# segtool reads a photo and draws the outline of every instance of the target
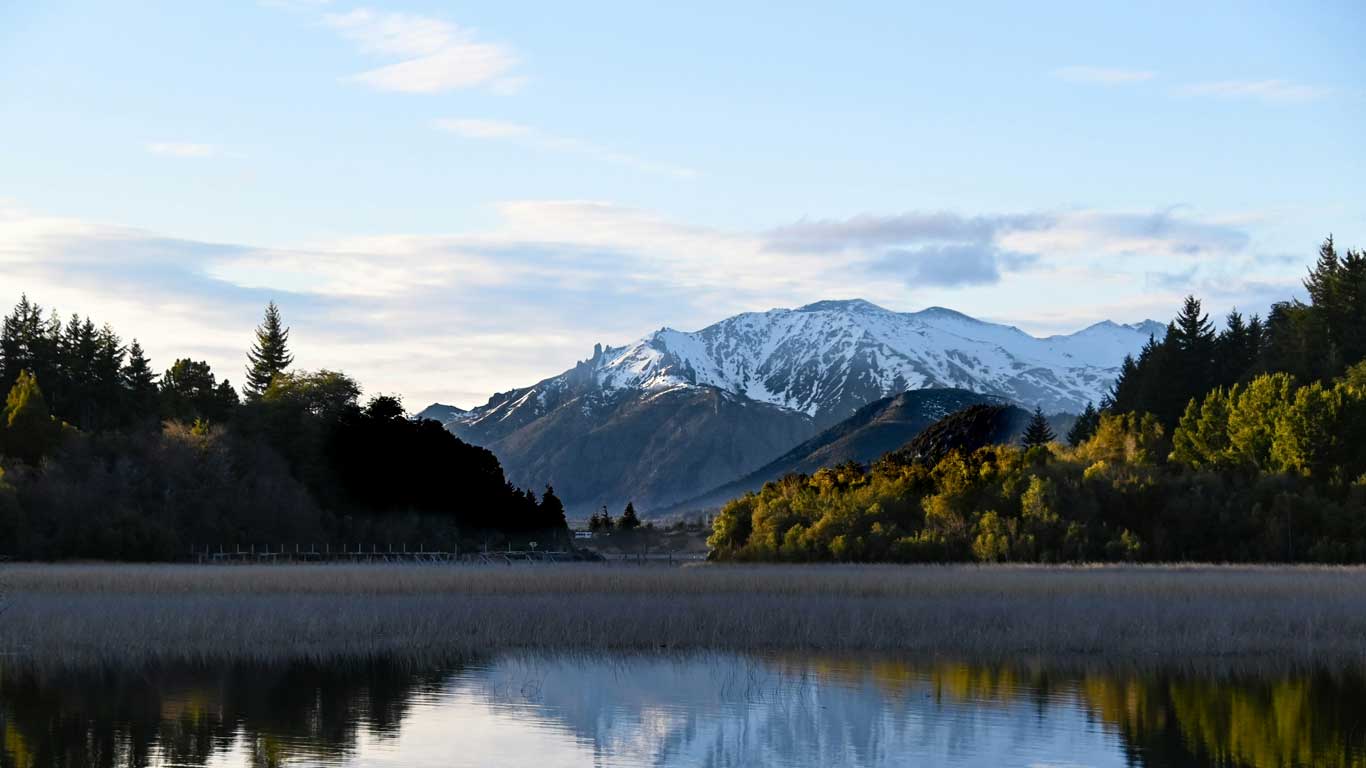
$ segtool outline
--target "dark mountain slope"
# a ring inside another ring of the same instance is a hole
[[[714,507],[746,492],[760,488],[765,483],[793,473],[810,474],[823,467],[835,466],[850,460],[867,464],[888,452],[904,445],[938,420],[972,405],[1003,403],[997,398],[955,388],[936,388],[905,392],[878,400],[863,407],[848,419],[826,430],[751,473],[679,505],[669,512],[683,512]]]

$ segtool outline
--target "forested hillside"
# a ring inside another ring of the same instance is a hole
[[[379,545],[400,542],[480,545],[520,539],[561,540],[567,534],[562,505],[548,486],[539,498],[508,483],[494,454],[460,440],[432,420],[408,420],[398,399],[379,395],[361,404],[359,384],[339,371],[293,371],[287,330],[274,303],[269,306],[248,355],[244,398],[202,360],[178,359],[158,376],[136,339],[125,345],[114,329],[74,316],[65,323],[24,297],[0,328],[0,390],[8,392],[0,422],[0,554],[26,558],[179,559],[194,547],[341,543]]]
[[[1088,409],[1068,436],[1069,446],[1049,440],[1041,418],[1020,445],[957,446],[945,451],[905,449],[888,454],[868,468],[854,463],[785,478],[729,503],[717,517],[710,542],[717,559],[948,561],[1206,560],[1359,562],[1366,559],[1366,255],[1354,250],[1340,256],[1329,239],[1305,281],[1311,302],[1276,303],[1265,321],[1230,313],[1223,331],[1216,332],[1194,297],[1188,298],[1162,342],[1152,341],[1137,359],[1127,360],[1118,382],[1099,410]]]

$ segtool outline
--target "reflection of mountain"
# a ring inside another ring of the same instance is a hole
[[[651,657],[607,661],[553,659],[507,662],[474,672],[456,685],[494,708],[559,724],[617,765],[886,765],[951,763],[974,765],[1071,764],[1098,765],[1366,766],[1366,679],[1352,675],[1264,680],[1253,677],[1229,679],[1112,673],[1060,675],[1035,666],[945,664],[925,667],[892,662],[797,657],[758,661],[716,655],[682,661]]]
[[[763,659],[717,655],[684,657],[512,658],[455,672],[415,671],[401,665],[375,663],[333,668],[309,666],[43,674],[0,671],[0,768],[227,764],[231,766],[416,764],[429,765],[520,765],[528,763],[631,766],[834,765],[861,766],[949,763],[967,765],[1080,764],[1099,765],[1361,766],[1366,763],[1366,677],[1345,673],[1259,678],[1123,673],[1060,673],[1041,666],[943,664],[920,666],[890,661],[792,656]],[[489,729],[512,735],[487,754]]]

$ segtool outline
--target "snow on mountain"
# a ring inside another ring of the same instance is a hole
[[[862,300],[824,301],[797,308],[736,315],[693,333],[664,328],[623,347],[596,348],[593,357],[567,372],[529,388],[494,397],[489,404],[456,418],[469,422],[508,418],[514,410],[541,413],[556,406],[562,395],[596,391],[606,395],[627,390],[652,394],[682,387],[705,386],[805,414],[821,425],[834,424],[873,400],[910,389],[956,387],[1001,397],[1029,406],[1039,405],[1049,412],[1080,412],[1088,401],[1098,402],[1111,384],[1125,355],[1137,352],[1151,335],[1166,329],[1150,321],[1129,326],[1105,321],[1072,334],[1036,338],[1012,326],[983,322],[941,306],[910,313],[893,312]]]

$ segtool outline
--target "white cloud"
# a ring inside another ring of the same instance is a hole
[[[1192,273],[1193,291],[1222,286],[1212,313],[1233,304],[1253,311],[1277,280],[1293,286],[1301,265],[1259,263],[1240,228],[1190,214],[1081,211],[978,215],[923,212],[806,221],[767,231],[739,231],[681,223],[653,212],[599,201],[525,200],[500,203],[495,226],[445,235],[380,235],[288,244],[238,245],[176,239],[145,231],[40,214],[0,204],[0,310],[25,290],[35,301],[110,322],[126,337],[138,336],[160,366],[190,354],[238,381],[246,348],[264,302],[273,298],[284,307],[301,368],[335,367],[353,373],[371,392],[399,392],[418,408],[435,399],[471,406],[492,393],[558,373],[587,355],[596,341],[619,345],[663,325],[691,329],[741,311],[794,306],[830,297],[862,297],[896,310],[938,304],[1048,332],[1073,330],[1106,317],[1122,321],[1169,316],[1186,286],[1153,286],[1150,275]],[[972,281],[941,279],[923,248],[941,243],[980,244],[982,252],[1033,254],[1033,260]],[[1059,290],[1085,300],[1059,304]]]
[[[666,175],[682,179],[693,179],[699,174],[693,168],[650,161],[631,154],[610,149],[585,141],[544,133],[531,126],[506,121],[474,118],[444,118],[433,121],[433,125],[436,129],[472,139],[503,140],[515,140],[539,150],[583,155],[604,162],[645,172]]]
[[[1255,81],[1221,81],[1196,83],[1184,86],[1178,91],[1183,94],[1193,96],[1210,96],[1235,99],[1251,99],[1271,103],[1296,103],[1316,100],[1332,93],[1332,88],[1299,84],[1279,79]]]
[[[414,14],[380,12],[362,8],[339,14],[327,14],[323,21],[345,38],[357,44],[363,53],[402,59],[401,61],[357,74],[352,79],[377,89],[413,93],[431,93],[487,85],[502,90],[517,86],[522,78],[511,73],[519,63],[516,54],[506,45],[478,40],[472,31],[443,20]]]
[[[1059,78],[1070,82],[1091,83],[1106,85],[1117,85],[1137,83],[1151,80],[1156,76],[1153,71],[1128,69],[1085,66],[1070,66],[1055,70],[1054,75]]]
[[[164,156],[183,158],[209,158],[218,156],[221,152],[219,147],[209,144],[182,142],[151,142],[145,145],[146,150],[153,154]]]

